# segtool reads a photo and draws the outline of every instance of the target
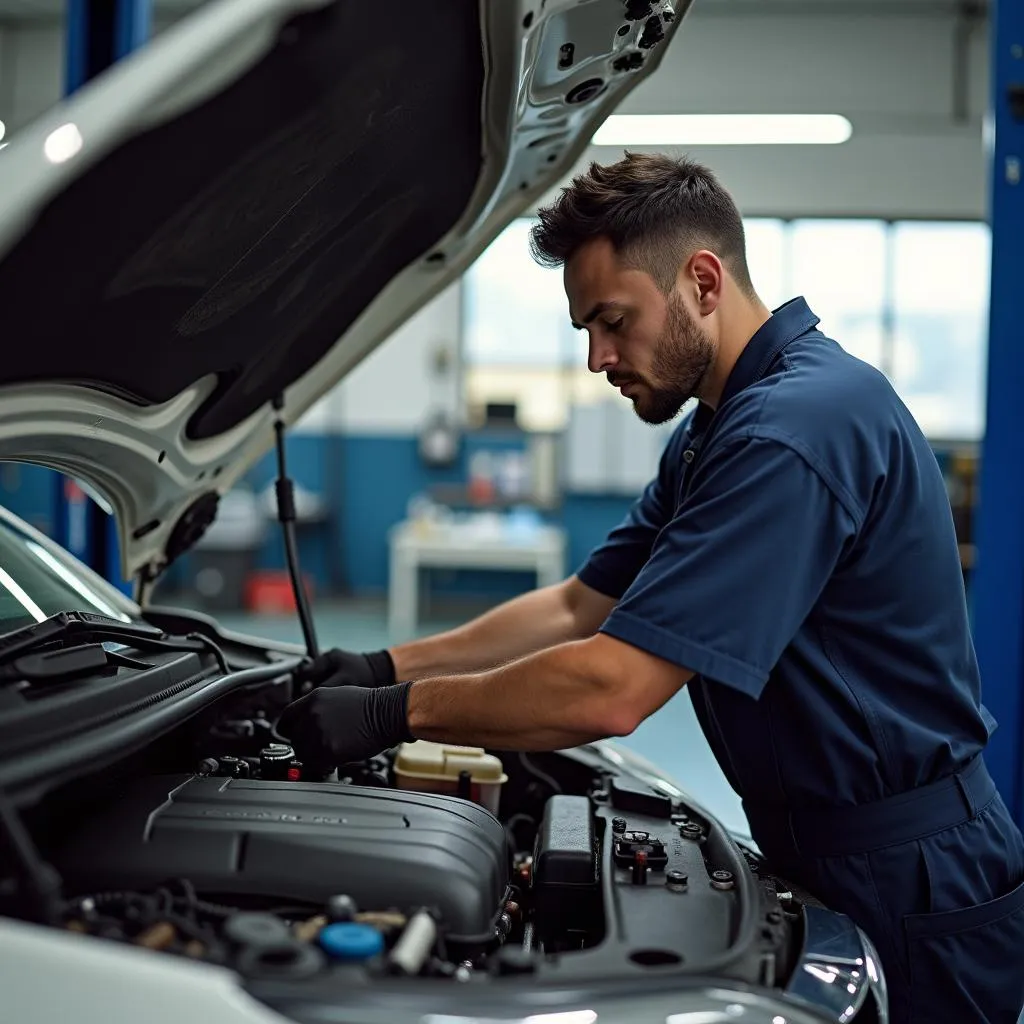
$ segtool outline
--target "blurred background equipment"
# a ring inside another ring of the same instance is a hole
[[[516,507],[507,513],[479,512],[453,515],[446,509],[437,509],[429,501],[417,507],[413,517],[395,526],[390,534],[390,573],[388,593],[388,631],[394,643],[415,636],[420,619],[420,569],[518,570],[534,574],[537,587],[555,585],[565,578],[565,534],[563,528],[543,523],[535,511],[528,506]]]
[[[234,489],[225,494],[220,503],[217,518],[195,546],[194,571],[187,585],[193,589],[203,606],[213,611],[238,610],[243,607],[246,585],[255,567],[256,559],[267,533],[267,518],[257,496],[249,489]]]

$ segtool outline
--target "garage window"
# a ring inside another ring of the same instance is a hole
[[[945,441],[977,441],[983,434],[989,279],[990,229],[982,223],[750,218],[745,222],[749,262],[754,284],[770,308],[802,293],[824,324],[848,351],[884,371],[930,438]],[[602,377],[586,370],[586,335],[570,327],[561,273],[537,267],[529,254],[528,237],[533,222],[522,218],[506,228],[466,275],[464,293],[464,388],[470,423],[483,423],[488,404],[515,405],[519,424],[529,431],[556,431],[566,428],[573,407],[617,400]]]

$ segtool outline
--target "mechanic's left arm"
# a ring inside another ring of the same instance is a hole
[[[486,673],[420,680],[412,684],[408,702],[409,731],[417,738],[509,750],[550,750],[574,746],[601,738],[628,735],[647,717],[660,708],[690,680],[694,673],[615,638],[600,633],[588,639],[555,646]]]

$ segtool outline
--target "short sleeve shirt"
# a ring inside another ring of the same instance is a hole
[[[980,701],[979,673],[970,634],[961,567],[947,491],[932,448],[884,376],[825,336],[803,298],[778,308],[747,345],[730,376],[716,411],[701,405],[673,432],[656,476],[622,522],[578,571],[582,582],[618,601],[601,631],[696,673],[688,687],[707,738],[731,783],[748,805],[800,807],[868,802],[927,783],[956,769],[985,745],[995,723]]]

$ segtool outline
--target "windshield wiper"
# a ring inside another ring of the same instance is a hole
[[[138,670],[144,670],[150,667],[147,663],[126,656],[119,652],[110,650],[102,643],[84,643],[38,651],[34,650],[18,655],[12,656],[0,663],[0,682],[13,680],[33,682],[65,682],[82,675],[93,675],[109,668],[123,667]]]
[[[224,673],[228,671],[226,660],[219,647],[210,639],[197,633],[189,634],[183,637],[172,637],[159,628],[147,624],[129,623],[92,613],[76,611],[66,611],[52,615],[43,621],[0,635],[0,667],[21,656],[66,641],[72,641],[79,646],[106,641],[117,641],[140,650],[206,651],[214,653]]]

